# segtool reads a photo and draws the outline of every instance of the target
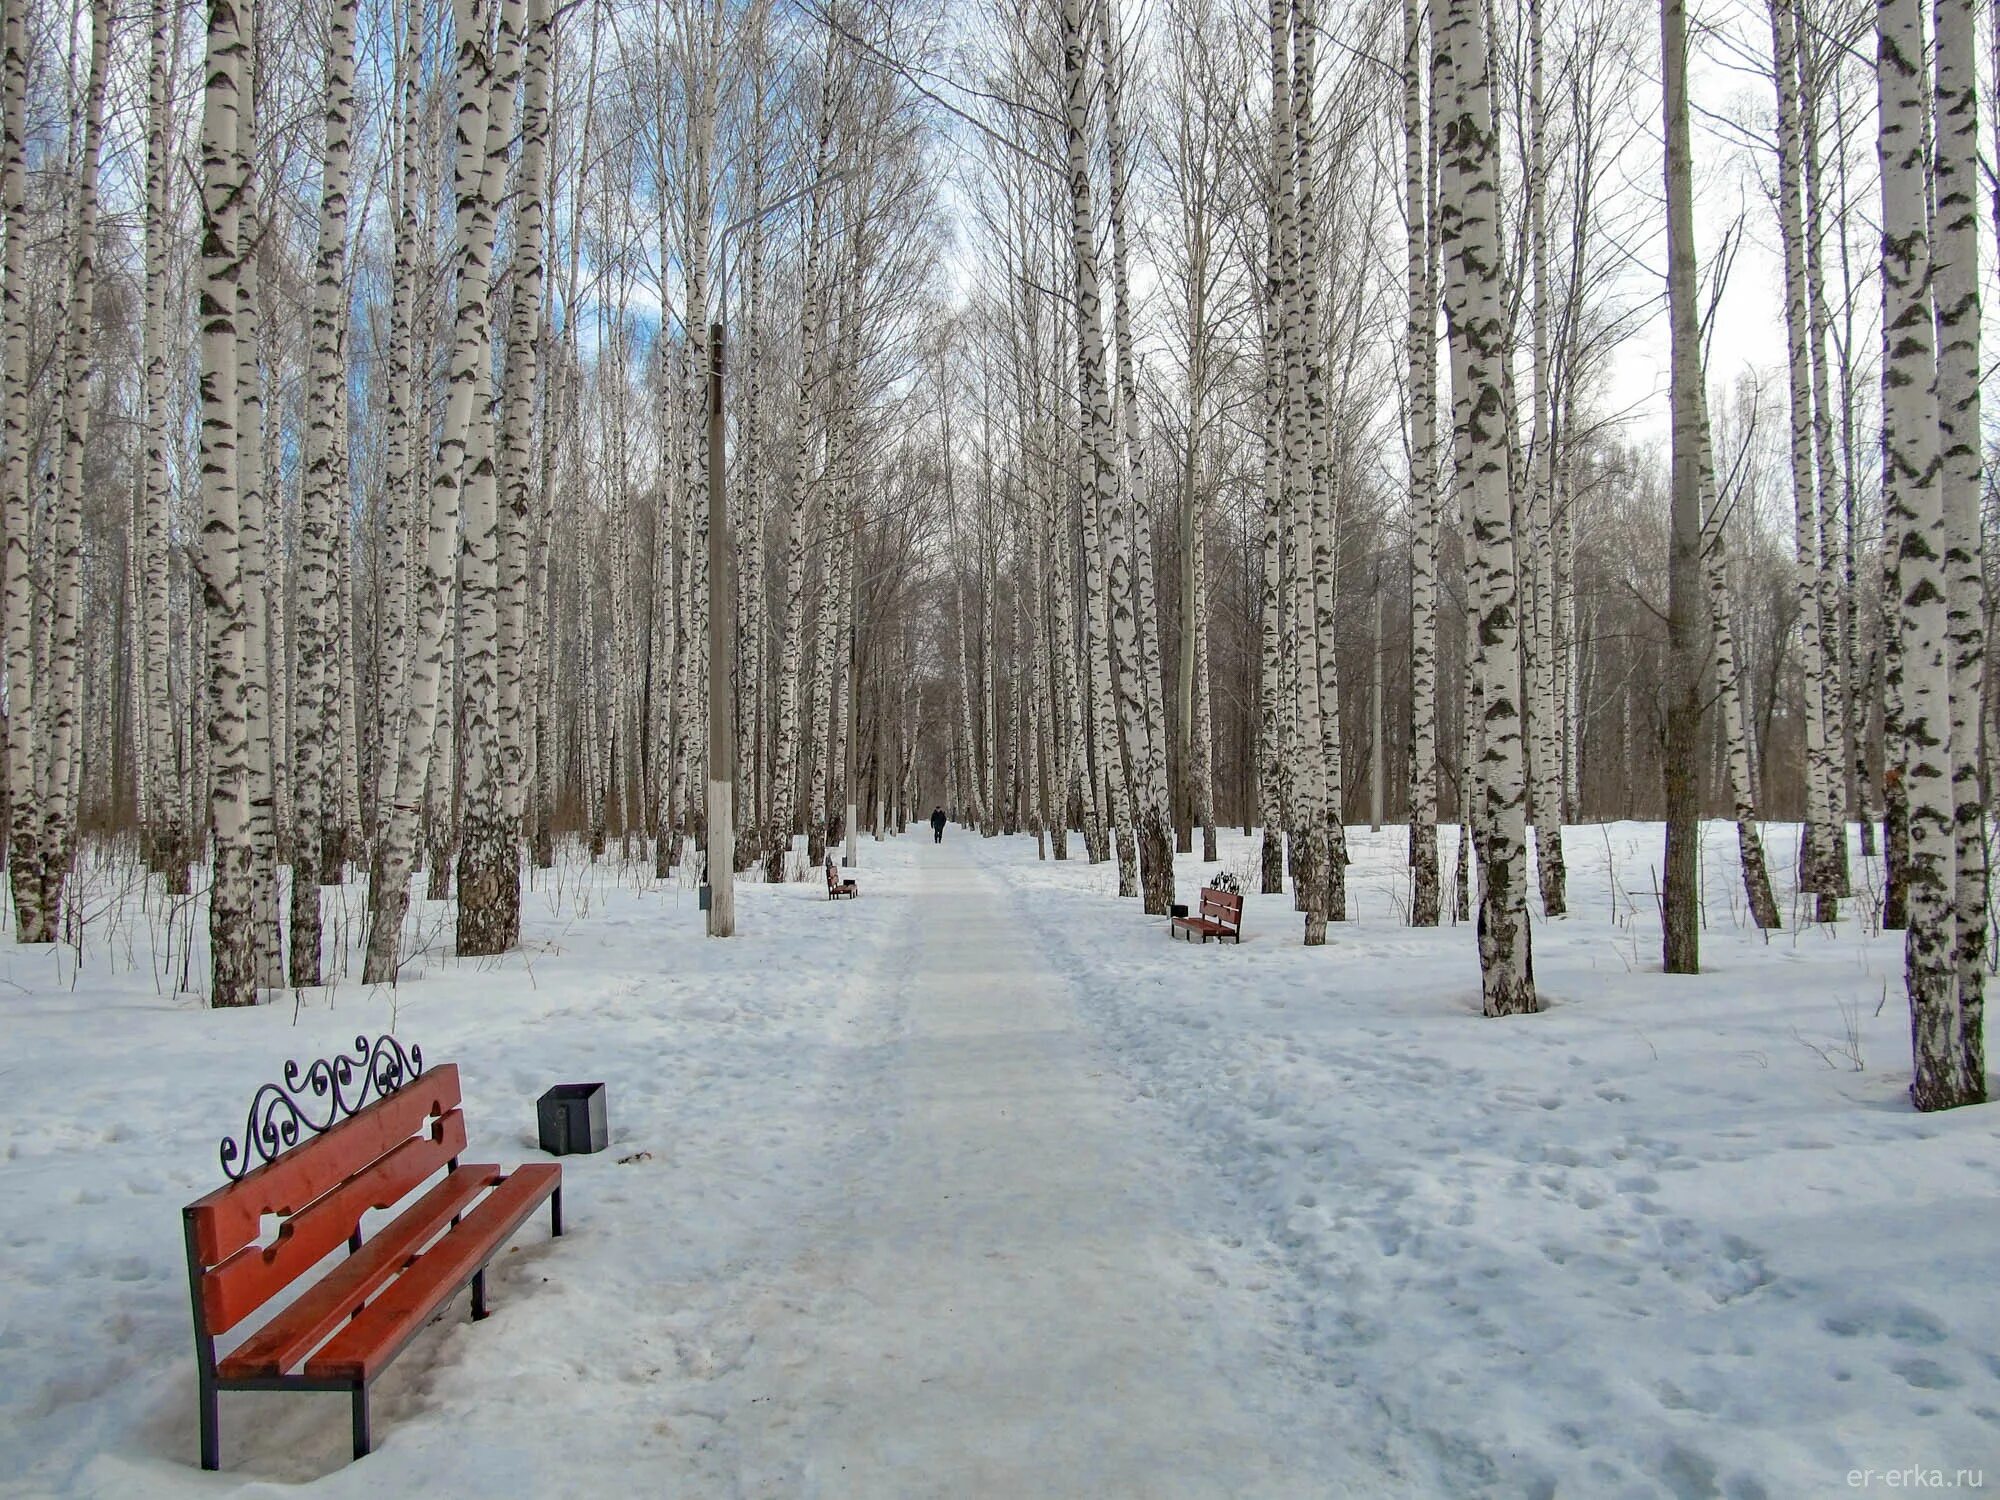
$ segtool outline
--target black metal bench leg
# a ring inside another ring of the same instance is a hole
[[[562,1191],[559,1186],[552,1193],[551,1208],[552,1237],[559,1237],[563,1236],[562,1201]]]
[[[201,1469],[208,1471],[219,1470],[219,1417],[217,1388],[212,1380],[203,1375],[199,1379],[199,1428]]]
[[[354,1386],[352,1392],[352,1417],[353,1457],[357,1459],[368,1456],[372,1449],[369,1408],[369,1387],[364,1381]]]
[[[486,1300],[486,1272],[483,1266],[475,1275],[471,1283],[472,1297],[472,1309],[471,1314],[473,1321],[482,1320],[489,1315]]]

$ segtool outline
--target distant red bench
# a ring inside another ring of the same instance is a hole
[[[829,855],[824,865],[829,901],[844,898],[853,898],[858,896],[858,882],[852,878],[843,878],[839,876],[833,859]]]
[[[1197,914],[1171,918],[1170,935],[1204,943],[1212,937],[1240,944],[1243,903],[1243,895],[1205,887],[1201,892]]]
[[[461,1290],[471,1285],[473,1319],[487,1316],[485,1270],[499,1249],[544,1201],[550,1201],[552,1234],[562,1235],[560,1166],[532,1163],[504,1173],[498,1166],[460,1164],[467,1139],[457,1067],[449,1063],[421,1071],[421,1051],[406,1055],[391,1037],[371,1044],[357,1037],[358,1055],[287,1067],[286,1086],[266,1085],[252,1105],[244,1146],[266,1160],[184,1209],[184,1223],[197,1353],[202,1468],[219,1468],[219,1390],[345,1391],[351,1394],[354,1457],[370,1452],[369,1389],[376,1377]],[[269,1302],[288,1291],[297,1296],[218,1360],[216,1342]],[[362,1238],[363,1213],[400,1205],[436,1174],[442,1175],[397,1215]],[[344,1240],[349,1254],[322,1275],[314,1271]],[[274,1239],[259,1238],[267,1214],[282,1218]],[[229,1171],[240,1149],[225,1139],[222,1164]],[[296,1146],[301,1129],[318,1132]],[[361,1105],[371,1089],[383,1096]],[[311,1116],[326,1109],[325,1126]]]

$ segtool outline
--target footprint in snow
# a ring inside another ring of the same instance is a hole
[[[1945,1340],[1946,1332],[1942,1325],[1921,1310],[1908,1306],[1873,1306],[1851,1312],[1830,1315],[1822,1320],[1822,1329],[1839,1338],[1879,1335],[1888,1337],[1898,1343],[1922,1346],[1937,1345]]]
[[[1964,1383],[1955,1375],[1934,1361],[1926,1358],[1915,1357],[1893,1362],[1890,1368],[1907,1383],[1913,1387],[1926,1390],[1949,1390],[1958,1388]]]

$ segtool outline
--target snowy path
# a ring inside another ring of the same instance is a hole
[[[899,919],[900,941],[883,956],[880,993],[899,996],[902,1028],[882,1066],[895,1121],[892,1133],[840,1186],[841,1219],[821,1226],[771,1293],[813,1314],[780,1327],[738,1386],[769,1385],[771,1438],[802,1420],[805,1492],[825,1495],[1155,1496],[1359,1494],[1373,1489],[1356,1465],[1333,1471],[1310,1449],[1316,1422],[1294,1420],[1306,1375],[1273,1349],[1256,1303],[1218,1292],[1211,1261],[1233,1253],[1187,1221],[1185,1197],[1169,1179],[1179,1171],[1096,1057],[1060,977],[1012,897],[959,840],[921,849],[918,884]]]
[[[1899,936],[1875,931],[1862,901],[1841,925],[1756,934],[1732,900],[1733,835],[1712,830],[1703,977],[1662,977],[1646,892],[1658,827],[1614,825],[1570,833],[1572,917],[1533,929],[1545,1016],[1483,1022],[1468,932],[1404,927],[1402,832],[1350,830],[1352,919],[1306,951],[1288,897],[1250,895],[1242,948],[1170,944],[1103,865],[1038,859],[1032,839],[865,842],[858,902],[828,903],[819,882],[739,887],[739,941],[705,940],[689,885],[569,846],[524,901],[524,947],[496,962],[452,957],[448,905],[417,902],[413,962],[396,990],[338,983],[248,1010],[207,1011],[171,977],[203,966],[200,909],[143,903],[125,865],[91,864],[81,885],[94,918],[85,951],[0,948],[0,1090],[0,1498],[197,1500],[298,1489],[316,1497],[658,1495],[703,1500],[1242,1496],[1273,1500],[1760,1500],[1849,1493],[1853,1471],[2000,1465],[2000,1303],[1990,1295],[2000,1109],[1916,1117],[1905,1103]],[[178,1208],[217,1183],[216,1140],[288,1058],[324,1056],[386,1029],[461,1067],[476,1157],[535,1160],[534,1098],[553,1081],[606,1081],[613,1149],[564,1159],[568,1236],[530,1226],[495,1269],[493,1318],[471,1325],[462,1299],[378,1384],[376,1455],[351,1465],[340,1398],[226,1394],[222,1475],[195,1468],[194,1385]],[[330,894],[330,949],[352,964],[361,929],[358,890]],[[1249,882],[1255,845],[1229,835],[1223,860]],[[1215,868],[1181,856],[1177,888],[1191,893]]]

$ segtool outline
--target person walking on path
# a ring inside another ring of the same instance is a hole
[[[934,834],[934,843],[941,844],[944,829],[947,821],[944,809],[940,806],[935,808],[929,820]]]

